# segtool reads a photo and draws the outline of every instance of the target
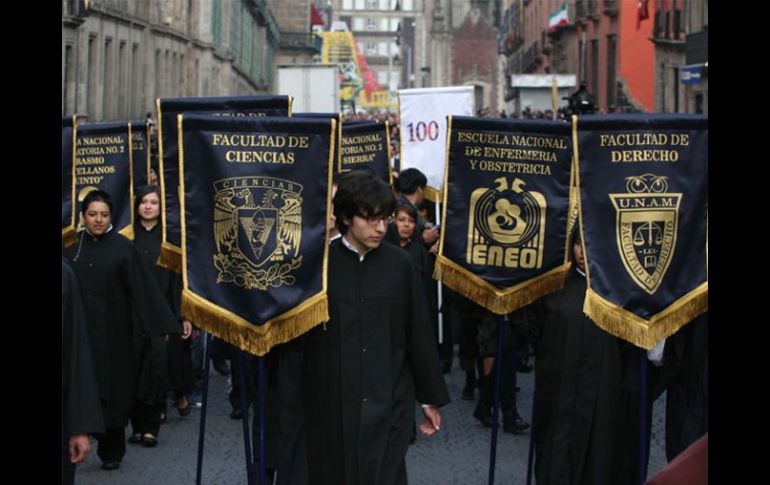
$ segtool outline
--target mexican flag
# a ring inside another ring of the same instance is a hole
[[[554,11],[549,14],[549,32],[553,32],[558,28],[569,24],[567,12],[567,6],[564,2],[558,9]]]

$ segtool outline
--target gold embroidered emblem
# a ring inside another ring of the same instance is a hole
[[[290,273],[301,266],[302,257],[299,253],[302,225],[302,185],[288,180],[270,177],[250,176],[224,179],[215,182],[214,229],[216,248],[213,260],[218,272],[217,283],[232,283],[246,289],[266,290],[271,287],[292,286],[296,278]]]
[[[619,253],[627,272],[637,284],[649,294],[653,294],[658,288],[669,266],[676,247],[678,214],[682,193],[669,193],[667,177],[653,174],[626,177],[626,193],[609,194],[616,211],[616,239]]]
[[[474,190],[471,195],[470,201],[466,259],[469,264],[500,267],[533,269],[542,267],[547,203],[542,193],[524,190],[525,182],[515,177],[509,188],[508,181],[504,176],[495,180],[498,185],[494,188],[481,187]]]

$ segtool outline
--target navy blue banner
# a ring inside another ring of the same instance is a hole
[[[708,151],[708,118],[697,115],[646,114],[587,116],[577,118],[579,213],[587,267],[588,287],[584,311],[602,328],[641,347],[648,349],[708,309],[707,252]]]
[[[137,120],[131,121],[132,129],[132,149],[133,171],[133,186],[134,188],[149,184],[150,162],[150,158],[151,154],[149,144],[150,139],[148,126],[145,121]]]
[[[333,162],[335,121],[272,117],[214,117],[209,115],[181,114],[182,148],[179,164],[183,175],[182,225],[183,229],[183,313],[208,331],[249,352],[262,356],[274,345],[290,340],[328,319],[326,292],[326,263],[328,250],[326,223],[331,204],[329,191]]]
[[[132,206],[132,166],[131,123],[125,122],[93,123],[79,124],[77,128],[75,170],[76,212],[80,212],[80,203],[91,190],[100,189],[109,193],[113,201],[112,222],[113,228],[130,237],[132,230],[133,211]],[[83,222],[79,221],[77,231],[83,230]]]
[[[447,168],[444,183],[444,224],[435,275],[451,288],[496,314],[506,314],[562,287],[569,267],[566,248],[572,160],[572,142],[570,125],[561,122],[496,119],[456,116],[448,116]]]
[[[252,117],[269,116],[289,116],[291,112],[291,98],[287,96],[245,96],[241,97],[164,98],[156,100],[158,116],[159,157],[160,163],[159,174],[163,203],[163,244],[158,264],[174,271],[181,272],[181,240],[180,211],[178,191],[179,182],[178,161],[178,134],[176,122],[176,114],[193,112],[218,116]]]
[[[63,241],[66,245],[75,241],[76,208],[73,206],[72,201],[75,197],[74,193],[75,187],[75,140],[77,128],[77,124],[75,116],[70,117],[62,117],[62,231],[62,237]]]
[[[389,125],[387,121],[383,123],[365,121],[367,122],[344,122],[342,129],[341,156],[340,162],[337,168],[338,173],[359,168],[366,168],[370,170],[387,183],[392,183],[389,156]]]

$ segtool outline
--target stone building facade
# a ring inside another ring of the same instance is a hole
[[[272,91],[274,62],[280,36],[280,30],[265,0],[212,0],[203,2],[190,0],[62,0],[62,115],[86,115],[88,121],[143,119],[146,113],[154,111],[154,100],[159,97],[210,96],[266,94]]]

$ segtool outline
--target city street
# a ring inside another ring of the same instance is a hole
[[[465,378],[456,358],[451,373],[445,375],[453,402],[442,409],[443,420],[440,432],[429,438],[419,436],[407,455],[407,466],[410,485],[487,485],[491,430],[483,427],[471,416],[476,402],[460,400],[460,394]],[[120,469],[113,471],[102,470],[95,449],[86,463],[78,467],[75,483],[81,485],[129,485],[138,484],[187,485],[195,483],[196,461],[200,409],[195,409],[187,418],[181,418],[174,408],[170,407],[168,421],[161,429],[158,447],[146,448],[139,445],[127,444],[128,450]],[[226,378],[211,370],[210,394],[203,465],[203,484],[237,485],[247,483],[245,468],[241,421],[229,419],[230,408],[226,393]],[[495,484],[526,484],[527,457],[530,435],[514,435],[502,433],[502,426],[498,434],[497,460]],[[655,403],[654,412],[649,477],[665,465],[664,430],[665,395]],[[518,376],[520,389],[518,408],[527,414],[531,413],[533,374],[520,374]]]

